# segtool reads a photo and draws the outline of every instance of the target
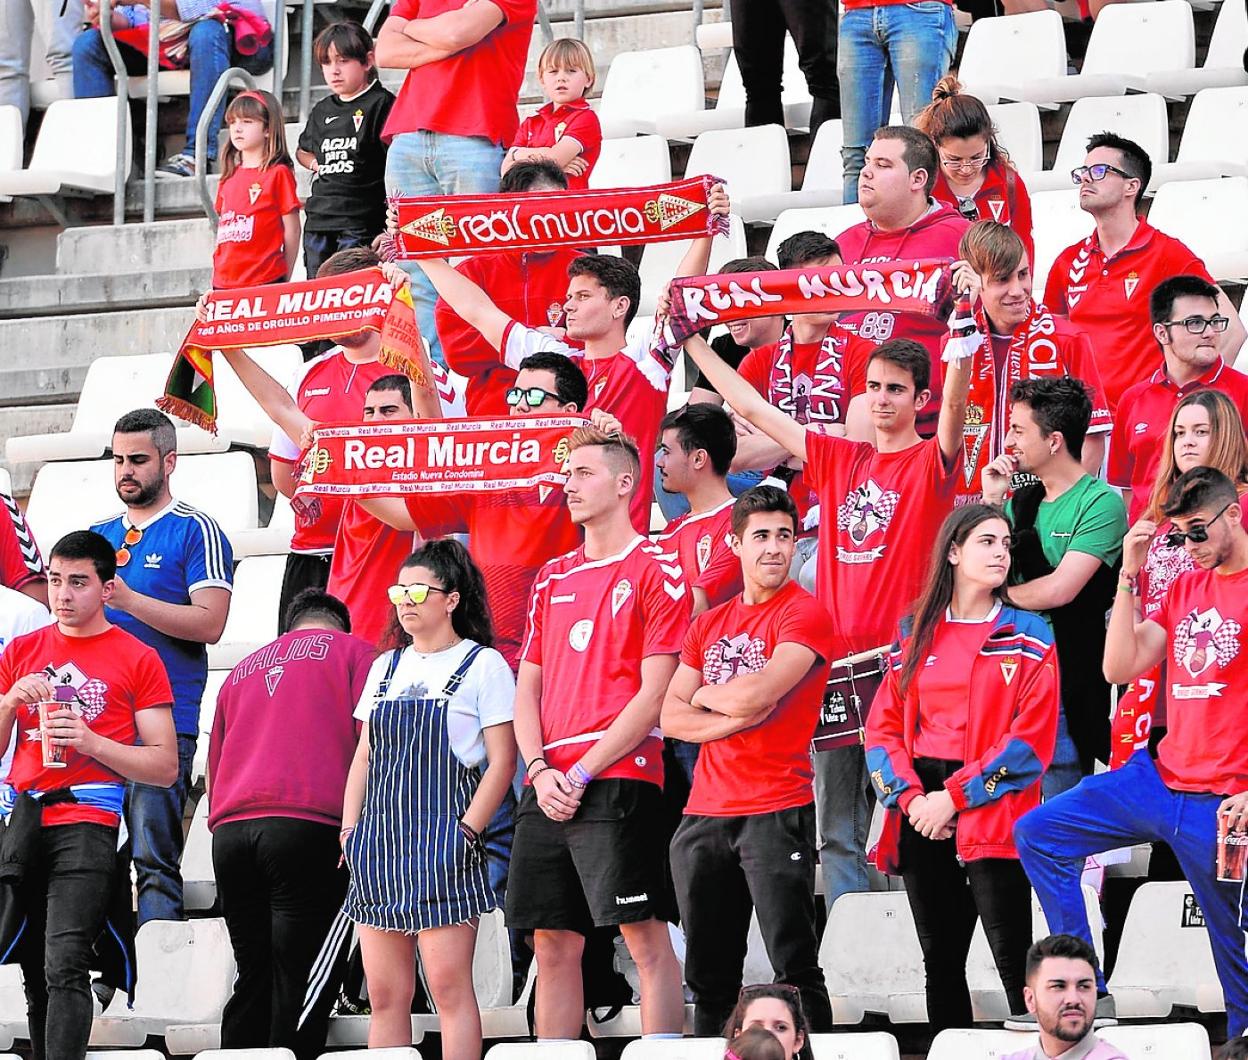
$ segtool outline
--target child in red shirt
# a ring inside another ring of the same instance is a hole
[[[225,114],[230,140],[215,204],[219,219],[213,262],[212,289],[226,289],[285,282],[293,270],[300,243],[300,207],[291,157],[287,151],[281,105],[269,92],[249,91],[236,95]]]
[[[514,143],[505,154],[501,169],[503,174],[520,161],[550,160],[565,170],[570,191],[587,189],[589,177],[600,154],[602,138],[600,123],[585,97],[595,82],[596,72],[592,54],[582,41],[571,38],[560,38],[546,47],[539,58],[538,71],[543,90],[550,102],[521,124]]]

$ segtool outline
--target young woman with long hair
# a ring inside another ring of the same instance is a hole
[[[773,983],[748,985],[741,989],[737,1002],[724,1027],[722,1036],[730,1042],[744,1031],[753,1028],[760,1028],[771,1033],[779,1040],[786,1056],[793,1060],[813,1060],[814,1055],[809,1039],[809,1027],[801,1001],[799,989],[789,984]]]
[[[1011,839],[1014,821],[1040,802],[1040,781],[1053,753],[1060,696],[1053,634],[1041,616],[1011,606],[1005,591],[1010,564],[1010,527],[1000,508],[976,503],[953,511],[939,531],[925,588],[910,618],[902,620],[887,679],[876,696],[866,729],[866,755],[871,778],[888,815],[876,858],[881,870],[903,876],[924,957],[928,1016],[934,1029],[971,1026],[972,1014],[965,964],[977,918],[981,919],[1013,1013],[1024,1013],[1025,956],[1031,941],[1031,888]]]
[[[427,542],[404,563],[387,595],[396,608],[389,649],[374,663],[355,715],[364,725],[344,797],[342,842],[351,880],[344,910],[357,925],[372,1011],[368,1042],[370,1048],[410,1045],[417,946],[428,986],[439,1016],[443,1055],[449,1060],[480,1060],[482,1032],[471,972],[479,916],[499,904],[489,884],[482,833],[509,792],[517,763],[513,730],[514,678],[495,648],[482,576],[463,546],[451,539]]]

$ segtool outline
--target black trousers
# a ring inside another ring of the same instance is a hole
[[[1030,884],[1018,859],[985,859],[964,863],[958,860],[955,837],[937,842],[922,837],[903,819],[899,852],[903,878],[924,958],[928,1015],[933,1030],[973,1027],[972,1008],[966,976],[966,963],[977,919],[981,919],[1012,1013],[1025,1013],[1023,993],[1026,953],[1032,941]],[[940,791],[946,778],[961,767],[961,763],[917,758],[914,765],[927,791]]]
[[[686,816],[674,836],[670,850],[673,879],[686,940],[685,978],[695,998],[694,1035],[719,1036],[741,990],[751,913],[756,910],[762,937],[777,981],[798,987],[811,1031],[832,1031],[832,1012],[823,974],[818,962],[818,940],[815,921],[814,881],[817,859],[814,805],[756,815],[733,817]]]
[[[291,601],[305,588],[325,589],[328,582],[332,554],[320,555],[290,552],[287,558],[279,600],[278,630],[280,634],[287,632],[286,613]]]
[[[221,904],[237,962],[237,978],[222,1017],[222,1049],[289,1047],[300,1060],[313,1060],[324,1051],[330,1009],[342,980],[350,931],[345,917],[338,917],[347,888],[348,873],[338,865],[340,851],[336,826],[289,818],[273,817],[220,824],[213,834],[213,862]]]
[[[794,39],[801,67],[813,100],[810,127],[811,139],[824,119],[840,116],[840,98],[837,65],[838,0],[730,0],[735,54],[746,94],[745,122],[747,126],[785,123],[781,97],[785,29]]]
[[[29,921],[19,943],[18,954],[24,977],[33,1060],[82,1060],[86,1052],[92,1020],[90,972],[93,945],[104,925],[111,895],[118,834],[118,828],[90,822],[41,828],[39,835],[39,861],[22,885],[21,900]]]

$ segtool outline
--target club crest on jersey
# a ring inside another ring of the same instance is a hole
[[[1130,301],[1139,283],[1139,278],[1137,272],[1133,271],[1124,278],[1123,285],[1125,297]]]
[[[280,665],[276,665],[264,673],[265,686],[271,699],[272,698],[284,673],[284,667]]]
[[[559,321],[563,314],[563,306],[558,302],[551,302],[546,309],[546,314],[549,326],[553,327],[557,326]]]
[[[606,383],[606,379],[604,378],[598,381],[595,385],[593,395],[595,400],[599,399]]]
[[[999,223],[1001,222],[1005,204],[1004,200],[998,199],[991,199],[986,201],[992,214],[994,220]]]
[[[612,613],[613,617],[617,616],[623,606],[631,596],[633,592],[633,587],[628,579],[621,579],[614,587],[612,591],[611,604]]]
[[[248,189],[248,195],[250,204],[254,206],[256,203],[262,191],[262,186],[257,182],[250,185]]]
[[[1174,642],[1174,660],[1194,678],[1198,677],[1212,666],[1226,667],[1240,652],[1239,634],[1243,631],[1241,625],[1233,619],[1223,617],[1215,606],[1202,611],[1192,610],[1183,618],[1175,629]]]
[[[1000,669],[1004,682],[1007,687],[1011,684],[1018,670],[1019,662],[1016,657],[1011,656],[1000,661]]]
[[[559,122],[554,129],[554,139],[557,144],[559,142],[567,128],[567,122]]]
[[[352,116],[354,127],[357,133],[360,131],[364,117],[362,109],[357,109]]]
[[[705,571],[711,557],[712,547],[712,536],[708,533],[702,536],[697,542],[696,549],[696,559],[699,571]]]
[[[588,648],[594,629],[594,622],[589,619],[582,619],[575,623],[569,631],[569,644],[575,651],[583,653]]]

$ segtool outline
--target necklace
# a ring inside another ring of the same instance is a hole
[[[446,651],[462,642],[463,637],[455,636],[450,642],[440,647],[430,650],[425,650],[417,649],[413,644],[412,648],[413,652],[419,655],[431,655],[440,653]]]

